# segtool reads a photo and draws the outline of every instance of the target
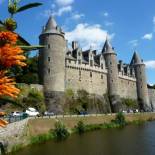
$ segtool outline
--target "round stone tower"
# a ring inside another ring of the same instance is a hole
[[[60,113],[62,112],[62,108],[60,102],[61,99],[64,92],[64,88],[65,86],[64,82],[65,76],[65,55],[66,45],[66,41],[64,37],[64,34],[59,26],[57,26],[55,19],[51,16],[48,21],[41,34],[39,37],[40,41],[40,45],[44,45],[44,48],[40,49],[39,54],[39,71],[40,83],[44,85],[44,90],[47,107],[48,111],[51,111],[56,113]]]
[[[146,111],[144,112],[151,111],[151,105],[150,105],[148,92],[147,83],[145,69],[145,65],[141,59],[140,59],[139,55],[135,52],[132,59],[131,64],[134,67],[135,71],[136,79],[137,93],[139,105],[141,110],[142,110]]]
[[[110,98],[111,104],[112,113],[113,112],[117,112],[121,110],[121,105],[120,98],[118,92],[118,70],[117,59],[117,55],[114,50],[110,43],[109,42],[108,38],[107,38],[103,48],[102,54],[103,53],[105,59],[107,71],[108,71],[107,77],[108,93]]]

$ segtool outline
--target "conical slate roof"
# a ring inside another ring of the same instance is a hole
[[[50,16],[48,21],[46,25],[46,30],[56,29],[57,25],[57,24],[53,16]]]
[[[137,52],[134,52],[130,65],[139,64],[143,64],[143,63],[140,57]]]
[[[46,25],[43,29],[42,34],[58,34],[64,37],[64,32],[62,32],[61,28],[58,26],[53,16],[50,16],[46,24]]]
[[[109,40],[107,36],[102,52],[103,54],[110,53],[115,53],[113,49],[112,45],[111,45]]]

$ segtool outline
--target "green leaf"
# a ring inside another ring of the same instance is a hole
[[[40,49],[44,47],[45,46],[36,45],[38,46],[20,46],[21,49],[25,51],[39,50]]]
[[[41,5],[43,4],[41,3],[30,3],[28,4],[23,6],[17,9],[16,13],[27,10],[28,9],[40,6]]]
[[[0,24],[3,25],[5,24],[0,20]]]

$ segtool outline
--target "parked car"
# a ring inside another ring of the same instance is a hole
[[[121,111],[125,114],[127,114],[127,111],[125,110]]]
[[[15,111],[16,112],[12,112],[10,115],[15,117],[20,116],[24,115],[23,114],[23,112]]]
[[[78,114],[83,115],[88,115],[88,112],[84,111],[82,111]]]
[[[54,116],[54,113],[53,112],[49,112],[47,111],[43,114],[46,116]]]
[[[38,111],[34,108],[29,107],[26,111],[26,113],[30,116],[39,116],[40,115]]]
[[[140,111],[138,109],[133,109],[135,110],[132,112],[137,113]]]

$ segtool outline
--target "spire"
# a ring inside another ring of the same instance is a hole
[[[108,35],[107,35],[105,43],[103,48],[102,53],[114,53],[114,51],[112,45],[111,45],[109,40]]]
[[[50,16],[48,21],[46,25],[46,32],[47,30],[56,29],[57,25],[57,24],[53,16]]]
[[[130,65],[139,64],[143,64],[143,63],[140,57],[137,52],[134,52]]]

